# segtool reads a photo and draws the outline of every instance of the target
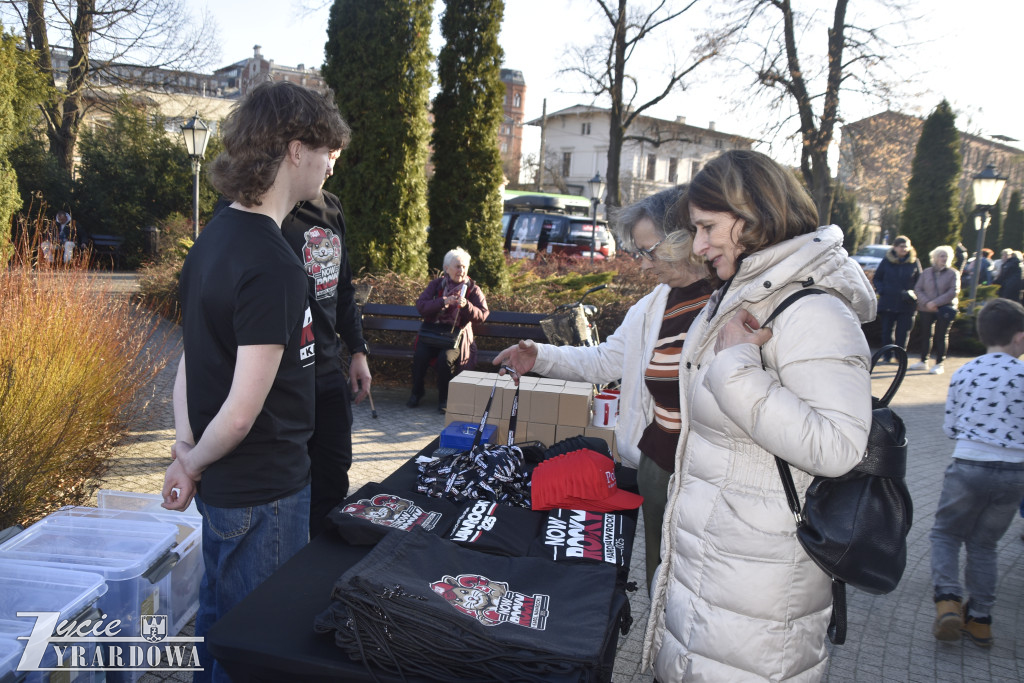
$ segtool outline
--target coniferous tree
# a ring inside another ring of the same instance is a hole
[[[331,8],[323,76],[335,91],[339,110],[352,129],[352,140],[339,159],[327,188],[339,195],[346,213],[348,247],[354,271],[365,269],[371,272],[394,271],[420,277],[426,273],[427,210],[425,169],[430,126],[428,116],[431,54],[429,48],[432,0],[336,0]]]
[[[1024,247],[1024,211],[1021,207],[1021,192],[1014,190],[1011,195],[1008,203],[1000,248],[1010,248],[1020,252]]]
[[[446,8],[441,21],[441,33],[445,40],[438,62],[439,92],[434,101],[435,126],[432,142],[435,172],[430,182],[429,202],[431,229],[429,239],[431,267],[440,267],[444,252],[461,245],[472,256],[471,277],[486,288],[503,289],[506,279],[501,230],[502,201],[501,188],[503,178],[497,133],[503,114],[504,87],[499,79],[503,54],[498,41],[505,0],[446,0]]]
[[[907,196],[901,216],[900,232],[910,238],[919,254],[927,254],[936,247],[944,244],[955,245],[960,239],[961,219],[958,186],[962,163],[958,133],[955,126],[955,115],[947,101],[943,100],[925,121],[917,144]]]
[[[986,233],[984,246],[992,250],[998,259],[1002,246],[1003,236],[1003,215],[1001,207],[1001,201],[997,199],[996,204],[990,210],[990,221]]]

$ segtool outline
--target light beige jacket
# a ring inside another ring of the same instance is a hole
[[[859,325],[875,317],[876,297],[864,273],[842,248],[842,232],[830,225],[745,257],[729,289],[719,291],[694,323],[683,348],[680,372],[684,425],[664,519],[661,567],[654,586],[643,660],[663,683],[685,680],[738,681],[812,681],[820,678],[827,658],[824,642],[831,609],[830,581],[800,547],[773,455],[789,461],[801,498],[813,475],[838,476],[855,467],[865,451],[871,418],[870,351]],[[714,348],[719,329],[743,307],[762,322],[789,295],[806,284],[828,293],[799,299],[770,325],[774,336],[760,349],[754,344],[739,344],[716,354]]]

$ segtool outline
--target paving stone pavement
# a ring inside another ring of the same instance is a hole
[[[843,646],[830,646],[831,656],[825,680],[833,683],[889,681],[944,682],[967,681],[1024,681],[1024,521],[1017,517],[999,545],[999,582],[993,616],[994,647],[987,651],[967,642],[949,644],[936,641],[930,633],[934,610],[931,598],[929,533],[944,473],[954,446],[940,430],[950,374],[969,358],[951,358],[946,361],[946,374],[937,376],[919,372],[909,372],[893,405],[906,423],[910,442],[907,481],[915,504],[915,519],[909,537],[907,570],[898,588],[887,596],[874,596],[852,589],[848,591],[848,640]],[[352,491],[368,481],[380,481],[438,434],[444,419],[435,410],[436,401],[429,394],[418,409],[406,409],[407,388],[374,387],[373,396],[378,418],[373,419],[368,401],[354,407]],[[152,397],[142,420],[115,451],[112,466],[102,482],[102,488],[159,493],[173,438],[170,393],[176,364],[169,362],[154,384]],[[627,637],[621,637],[612,681],[619,683],[653,681],[652,676],[639,671],[644,628],[649,610],[643,567],[644,550],[642,522],[637,531],[630,577],[641,589],[629,595],[634,623]],[[875,369],[874,394],[880,397],[894,373],[889,365]],[[148,674],[141,679],[146,683],[188,680],[183,674]],[[177,356],[177,328],[170,327],[171,343],[165,346],[169,355]],[[117,291],[131,291],[131,282],[116,281]]]

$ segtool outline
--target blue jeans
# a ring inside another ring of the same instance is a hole
[[[301,491],[268,504],[239,508],[220,508],[206,505],[196,496],[197,507],[203,518],[202,541],[205,571],[201,584],[195,631],[196,636],[205,636],[211,626],[263,582],[308,542],[310,488],[308,484]],[[194,674],[193,682],[230,682],[230,678],[220,664],[211,659],[202,641],[198,647],[199,661],[205,670]]]
[[[997,578],[997,544],[1009,526],[1024,494],[1024,464],[1001,462],[978,462],[955,459],[946,471],[933,529],[930,534],[932,557],[932,578],[936,597],[944,593],[965,596],[959,580],[959,556],[961,544],[966,547],[965,587],[974,613],[980,616],[989,614],[994,603]]]

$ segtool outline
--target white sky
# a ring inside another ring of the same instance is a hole
[[[1021,140],[1010,145],[1024,148],[1024,86],[1020,79],[1024,55],[1019,49],[1024,24],[1024,1],[1020,0],[916,0],[916,13],[920,16],[907,31],[891,33],[894,42],[916,45],[897,51],[899,73],[910,80],[903,94],[891,108],[925,116],[945,96],[957,112],[959,129],[982,135],[1000,134]],[[539,118],[544,97],[549,113],[579,103],[591,103],[589,96],[573,93],[580,85],[557,71],[567,61],[566,48],[599,38],[606,29],[591,0],[507,0],[501,40],[505,55],[504,66],[522,71],[527,84],[526,119]],[[219,67],[251,56],[253,44],[261,44],[264,57],[289,66],[321,66],[330,0],[188,0],[198,13],[207,7],[218,25],[222,49]],[[747,92],[751,81],[734,67],[724,63],[695,73],[687,92],[673,94],[649,113],[667,119],[685,115],[688,124],[703,126],[714,120],[717,130],[761,139],[766,119],[763,104],[733,104]],[[693,10],[654,35],[654,40],[627,70],[641,78],[642,102],[660,88],[659,76],[673,51],[685,57],[690,30],[712,24],[700,13]],[[840,104],[842,115],[851,122],[886,108],[864,96],[844,92]],[[890,19],[877,0],[851,0],[848,20],[866,11],[865,25],[876,26]],[[782,161],[796,163],[796,148],[776,137],[774,147],[757,146]],[[794,0],[796,7],[820,11],[827,20],[834,3],[829,0]],[[537,151],[540,129],[527,127],[524,133],[524,152]],[[819,29],[800,44],[816,51],[824,50],[824,29]],[[442,46],[436,20],[431,44],[435,52]],[[435,18],[444,10],[443,0],[435,0]],[[311,11],[302,8],[320,4],[324,7]],[[720,8],[725,2],[703,2]]]

